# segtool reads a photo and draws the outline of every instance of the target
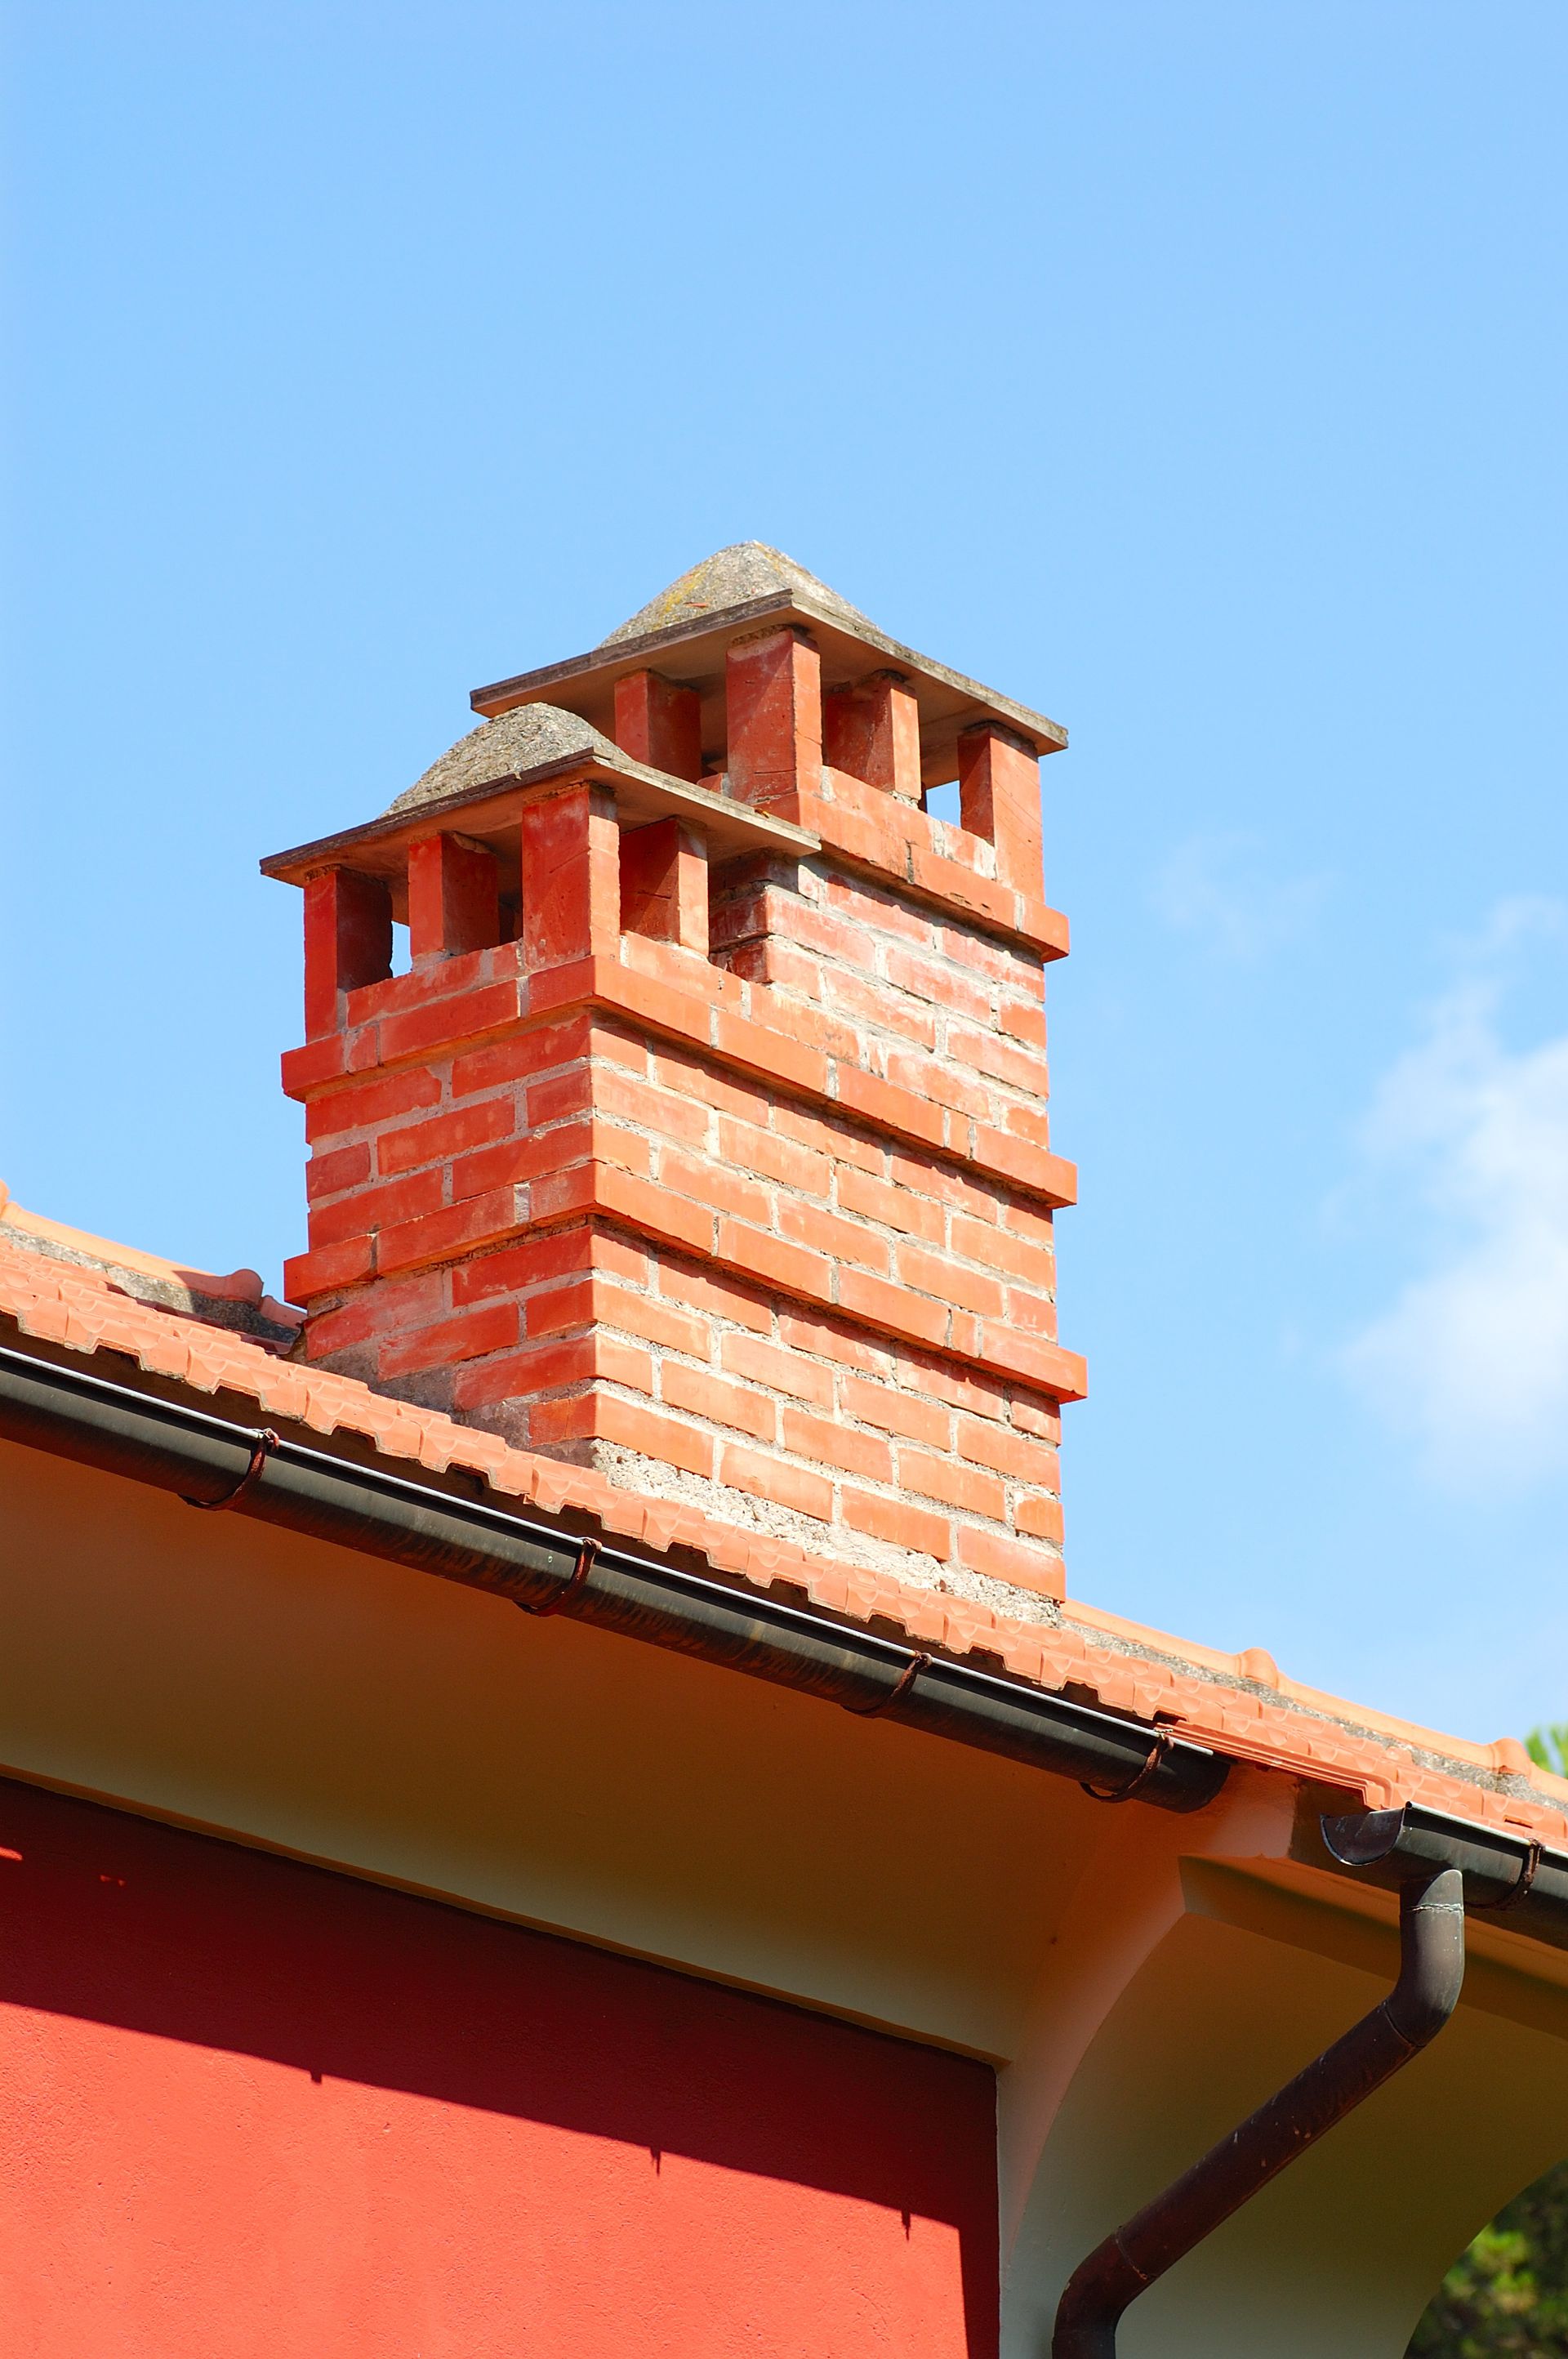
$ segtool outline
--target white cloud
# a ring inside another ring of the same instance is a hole
[[[1328,884],[1325,877],[1271,878],[1259,860],[1260,839],[1234,833],[1194,837],[1177,847],[1165,861],[1155,880],[1152,897],[1158,914],[1176,930],[1197,937],[1216,954],[1237,962],[1249,963],[1309,930]]]
[[[1404,1218],[1427,1224],[1434,1240],[1429,1266],[1350,1343],[1344,1366],[1359,1391],[1390,1424],[1416,1440],[1428,1472],[1453,1489],[1530,1481],[1568,1470],[1568,1032],[1525,1049],[1510,1049],[1498,1031],[1506,953],[1530,936],[1563,930],[1562,906],[1532,897],[1503,903],[1463,956],[1460,980],[1430,1011],[1423,1037],[1385,1074],[1364,1127],[1362,1143],[1371,1169],[1394,1187]]]

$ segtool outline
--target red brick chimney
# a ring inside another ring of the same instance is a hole
[[[475,692],[482,722],[377,820],[263,864],[305,890],[306,1044],[284,1059],[285,1088],[307,1108],[310,1248],[287,1269],[308,1357],[655,1495],[687,1495],[717,1516],[800,1538],[821,1552],[979,1594],[989,1582],[1059,1594],[1058,1403],[1083,1392],[1082,1362],[1057,1347],[1051,1214],[1073,1197],[1073,1169],[1048,1151],[1044,966],[1066,951],[1066,923],[1043,902],[1038,758],[1065,743],[1055,724],[899,646],[780,553],[749,543],[710,558],[591,652]],[[927,790],[957,778],[961,825],[928,814]],[[396,928],[408,929],[408,971],[393,973]]]

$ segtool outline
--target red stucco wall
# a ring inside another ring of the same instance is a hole
[[[0,1780],[0,2255],[7,2359],[705,2359],[993,2358],[995,2344],[994,2081],[985,2067],[648,1966]]]

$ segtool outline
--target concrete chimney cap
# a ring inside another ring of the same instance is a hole
[[[780,550],[754,540],[725,547],[693,567],[598,644],[606,648],[708,614],[717,614],[784,591],[805,592],[819,605],[869,629],[870,619],[804,567]]]
[[[620,766],[625,759],[604,734],[580,715],[546,702],[522,705],[481,724],[458,741],[388,806],[384,816],[402,813],[573,754],[592,754]]]

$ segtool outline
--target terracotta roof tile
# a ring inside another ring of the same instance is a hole
[[[1442,1810],[1568,1843],[1568,1785],[1534,1767],[1512,1737],[1487,1745],[1447,1738],[1284,1680],[1261,1647],[1234,1658],[1150,1631],[1095,1608],[1068,1603],[1060,1627],[1021,1623],[986,1605],[847,1566],[708,1516],[688,1505],[643,1501],[595,1473],[533,1456],[439,1414],[375,1394],[353,1379],[279,1359],[274,1343],[129,1294],[113,1273],[150,1260],[6,1208],[0,1214],[0,1310],[26,1335],[96,1358],[129,1357],[143,1372],[253,1401],[258,1414],[299,1422],[319,1434],[360,1433],[385,1456],[439,1473],[457,1467],[483,1475],[496,1492],[536,1505],[545,1514],[575,1513],[656,1552],[676,1547],[694,1551],[717,1571],[765,1588],[782,1582],[801,1591],[819,1608],[847,1619],[894,1625],[916,1647],[999,1658],[1012,1675],[1056,1690],[1071,1682],[1113,1709],[1164,1717],[1232,1758],[1357,1789],[1369,1808],[1418,1799]],[[181,1271],[199,1299],[224,1287],[261,1286],[249,1272],[221,1281]]]

